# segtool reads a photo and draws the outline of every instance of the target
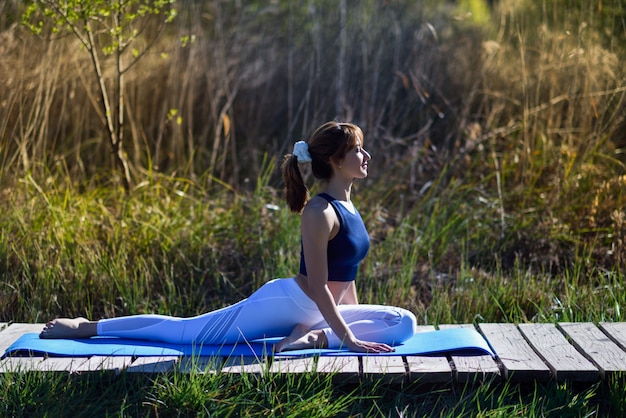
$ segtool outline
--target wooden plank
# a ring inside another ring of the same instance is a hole
[[[362,372],[364,378],[379,381],[386,383],[401,383],[408,378],[407,365],[403,356],[383,356],[370,355],[362,357]]]
[[[344,357],[321,356],[317,358],[317,371],[321,373],[341,373],[339,374],[358,376],[360,373],[361,367],[359,357],[346,356]]]
[[[548,365],[552,372],[554,379],[561,382],[566,380],[580,382],[588,382],[600,380],[600,371],[593,364],[577,351],[573,345],[569,343],[565,337],[554,324],[540,324],[528,323],[526,324],[519,324],[518,327],[529,343],[539,355]]]
[[[626,322],[621,322],[613,323],[607,322],[603,322],[599,324],[600,329],[604,331],[619,347],[626,351]]]
[[[40,370],[40,365],[39,363],[43,362],[43,357],[8,357],[0,361],[0,373],[17,373],[28,372],[36,370]]]
[[[0,353],[4,354],[7,348],[23,335],[23,334],[28,333],[39,333],[43,328],[45,324],[35,324],[17,323],[13,323],[1,331],[0,332]]]
[[[314,372],[333,375],[333,378],[343,383],[352,382],[357,382],[360,377],[361,364],[358,357],[351,357],[314,356],[314,357],[291,358],[285,357],[274,357],[271,365],[269,371],[275,373],[296,373],[300,374],[305,373]]]
[[[263,357],[245,356],[232,356],[225,359],[223,366],[222,364],[221,372],[226,373],[238,373],[261,374],[268,370],[268,359]]]
[[[427,384],[438,383],[449,383],[453,381],[453,374],[450,364],[445,356],[407,356],[406,358],[408,373],[408,380],[412,382],[429,383]]]
[[[600,369],[600,374],[601,378],[605,378],[607,374],[611,374],[626,370],[626,353],[605,334],[597,327],[592,323],[558,323],[559,328],[563,330],[571,340],[578,350],[582,352],[584,356]]]
[[[3,372],[28,372],[32,371],[51,372],[70,372],[74,366],[75,367],[85,362],[86,358],[54,357],[49,357],[38,356],[34,357],[8,357],[0,361],[0,370]]]
[[[177,356],[151,356],[149,357],[137,357],[125,370],[131,373],[161,373],[170,371],[176,366],[180,358]]]
[[[245,357],[231,357],[226,360],[221,370],[226,373],[246,373],[261,374],[268,371],[271,372],[282,373],[295,372],[302,373],[315,370],[319,373],[332,374],[337,379],[344,383],[358,381],[360,374],[360,363],[357,357],[335,357],[325,356],[295,359],[273,358],[270,365],[269,359],[254,357]]]
[[[279,373],[300,374],[313,372],[317,370],[317,358],[313,357],[305,357],[301,358],[293,357],[274,357],[269,370],[273,373]]]
[[[460,383],[490,381],[494,379],[501,378],[501,372],[496,360],[489,355],[465,356],[453,356],[451,358],[454,367],[453,372],[455,380]],[[475,329],[474,324],[447,324],[443,325],[439,325],[439,329],[464,328]]]
[[[447,383],[452,382],[453,378],[452,369],[446,356],[408,356],[405,358],[408,375],[408,380],[412,382],[418,382],[430,384],[435,383]],[[418,326],[416,332],[426,332],[435,330],[434,326]]]
[[[57,357],[45,357],[44,360],[40,364],[41,368],[38,370],[44,371],[48,371],[71,372],[73,368],[78,367],[82,364],[86,362],[87,358]]]
[[[215,373],[220,370],[225,360],[221,357],[209,356],[199,357],[201,356],[189,356],[187,357],[183,357],[179,365],[179,370],[184,373]]]
[[[354,383],[360,381],[361,369],[361,358],[349,356],[345,357],[339,357],[321,356],[317,358],[317,373],[331,374],[334,380],[340,383]]]
[[[549,368],[526,341],[515,324],[501,323],[484,323],[479,325],[480,330],[489,342],[497,354],[497,360],[501,363],[503,370],[505,379],[509,379],[513,382],[548,381],[551,377],[551,372]]]
[[[86,359],[86,361],[81,364],[77,365],[70,370],[70,372],[75,373],[102,371],[109,371],[118,374],[124,369],[131,365],[133,361],[133,357],[129,356],[93,356]]]

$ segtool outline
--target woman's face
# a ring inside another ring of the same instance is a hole
[[[360,140],[356,146],[349,150],[343,159],[340,165],[339,171],[352,178],[365,178],[368,174],[368,162],[371,158],[371,156],[366,150],[361,147]]]

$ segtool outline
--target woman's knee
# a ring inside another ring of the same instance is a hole
[[[414,335],[416,331],[417,327],[417,323],[415,315],[411,312],[403,308],[399,308],[399,313],[400,315],[398,327],[401,331],[400,331],[404,338],[407,339]]]

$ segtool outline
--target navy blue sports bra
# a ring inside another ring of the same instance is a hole
[[[345,282],[355,280],[359,264],[364,259],[368,252],[370,244],[370,239],[362,219],[355,207],[355,213],[350,212],[345,206],[328,194],[320,193],[319,195],[328,201],[335,211],[339,219],[340,225],[340,229],[336,236],[329,240],[327,252],[328,266],[328,280]],[[301,252],[300,273],[307,276],[303,249]]]

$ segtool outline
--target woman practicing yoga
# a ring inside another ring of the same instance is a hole
[[[283,337],[274,347],[274,351],[308,348],[335,348],[343,346],[358,352],[391,352],[394,346],[413,336],[416,323],[414,315],[405,309],[387,306],[359,304],[354,282],[359,264],[368,252],[370,241],[361,216],[352,203],[350,197],[353,179],[366,178],[371,157],[363,147],[363,133],[359,127],[350,123],[328,122],[317,129],[307,142],[299,140],[294,146],[293,153],[286,156],[282,168],[286,189],[286,200],[292,212],[301,213],[301,251],[300,272],[296,277],[270,280],[248,298],[230,306],[190,318],[182,318],[159,315],[138,315],[92,321],[82,318],[61,318],[50,321],[40,334],[40,338],[88,338],[94,336],[109,336],[176,343],[221,345],[270,337]],[[311,162],[314,176],[325,182],[324,192],[310,199],[299,165]]]

